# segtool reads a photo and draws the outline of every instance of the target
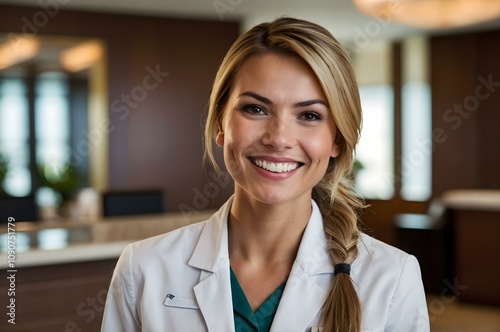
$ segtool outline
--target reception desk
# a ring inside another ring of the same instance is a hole
[[[135,241],[170,231],[177,228],[208,219],[215,211],[205,211],[197,213],[172,213],[157,215],[118,217],[103,219],[74,221],[24,222],[15,223],[10,232],[7,225],[1,225],[0,232],[2,246],[0,250],[0,268],[2,275],[0,282],[0,306],[3,310],[0,322],[0,331],[99,331],[109,283],[117,260],[126,245]],[[16,245],[15,256],[9,256],[7,237],[13,233]],[[14,300],[15,325],[8,322],[9,304]],[[14,277],[7,279],[5,275]]]
[[[443,197],[443,202],[450,211],[451,226],[453,231],[453,238],[454,280],[449,281],[454,287],[455,294],[460,301],[464,301],[490,305],[500,306],[500,191],[490,190],[464,190],[447,192]]]

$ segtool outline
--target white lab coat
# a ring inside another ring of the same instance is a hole
[[[168,233],[133,243],[124,250],[116,266],[107,298],[102,327],[103,332],[136,331],[230,332],[234,330],[229,268],[227,220],[232,198],[226,204],[207,221],[181,228]],[[351,268],[351,275],[360,298],[363,314],[362,331],[429,332],[429,323],[426,302],[418,262],[414,257],[364,234],[358,245],[359,254]],[[321,310],[333,277],[333,268],[327,253],[321,213],[313,200],[313,210],[304,234],[271,328],[273,332],[317,331],[320,323]]]

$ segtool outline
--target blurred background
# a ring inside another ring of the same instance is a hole
[[[500,331],[500,58],[500,1],[432,0],[409,1],[291,0],[193,0],[189,1],[77,0],[0,0],[0,227],[0,268],[7,270],[9,217],[16,219],[17,264],[26,273],[18,274],[18,283],[28,285],[17,294],[25,303],[17,308],[21,314],[15,331],[97,331],[110,277],[118,255],[127,243],[204,219],[230,196],[234,186],[225,171],[221,177],[203,163],[203,128],[211,86],[222,57],[236,37],[254,25],[284,15],[310,20],[324,26],[341,42],[350,55],[358,79],[364,115],[363,127],[357,152],[353,180],[360,195],[371,205],[361,217],[366,233],[413,254],[419,259],[428,296],[432,331]],[[59,303],[40,309],[40,300],[57,296]],[[5,280],[0,281],[0,291],[7,293]]]

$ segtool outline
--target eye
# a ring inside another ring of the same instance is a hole
[[[242,110],[250,114],[261,115],[267,114],[266,113],[264,110],[264,109],[257,105],[246,105],[242,107]]]
[[[321,115],[315,112],[304,112],[299,115],[299,119],[307,121],[318,121],[322,119]]]

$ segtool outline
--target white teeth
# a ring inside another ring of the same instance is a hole
[[[300,165],[297,163],[278,163],[270,162],[263,160],[254,160],[254,163],[261,168],[265,169],[272,172],[277,173],[289,172],[296,169]]]

